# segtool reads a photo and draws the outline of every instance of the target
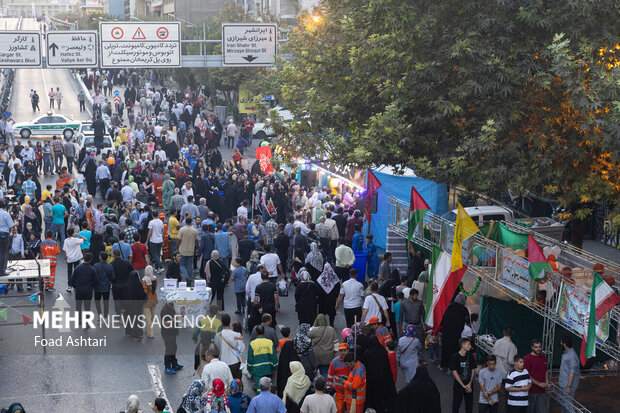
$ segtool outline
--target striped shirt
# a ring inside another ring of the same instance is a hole
[[[32,198],[34,196],[36,189],[36,184],[31,180],[29,179],[22,184],[22,189],[24,193]]]
[[[52,145],[53,151],[59,153],[63,153],[64,151],[64,146],[62,141],[57,139],[52,141]]]
[[[513,387],[521,387],[526,386],[531,383],[529,372],[524,368],[521,372],[514,370],[510,373],[508,375],[506,379],[505,386],[506,388]],[[528,391],[527,390],[523,391],[508,391],[507,404],[510,406],[528,406]]]

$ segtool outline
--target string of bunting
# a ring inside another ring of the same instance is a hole
[[[473,288],[469,292],[465,290],[463,286],[461,285],[459,285],[459,289],[464,295],[469,296],[475,294],[481,284],[482,278],[481,276],[478,276],[477,280]]]
[[[32,321],[32,318],[23,313],[15,308],[12,307],[5,303],[0,301],[0,306],[6,305],[6,307],[1,309],[0,310],[0,318],[4,319],[6,322],[8,318],[8,308],[10,308],[18,313],[22,316],[22,320],[24,323],[24,325]],[[32,301],[32,296],[28,298]],[[36,294],[32,295],[36,297]]]

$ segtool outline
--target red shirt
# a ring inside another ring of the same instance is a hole
[[[524,367],[529,373],[530,377],[534,379],[539,382],[546,382],[547,360],[544,355],[536,356],[531,353],[524,357]],[[545,393],[545,389],[533,384],[529,391],[531,393]]]
[[[244,124],[245,127],[248,132],[252,132],[254,125],[254,124],[251,120],[247,120]]]
[[[139,270],[145,269],[146,265],[146,259],[145,259],[148,254],[147,248],[144,244],[140,243],[136,243],[131,245],[132,253],[132,264],[136,270],[141,269]]]

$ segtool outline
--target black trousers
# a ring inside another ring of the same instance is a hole
[[[112,290],[112,294],[114,299],[114,305],[115,313],[119,316],[124,309],[125,309],[125,305],[123,299],[122,300],[123,291],[122,287],[118,286],[113,286]]]
[[[345,267],[341,267],[335,266],[337,267],[334,267],[335,272],[338,276],[342,284],[343,283],[349,279],[350,275],[349,273],[349,269]]]
[[[177,346],[176,340],[176,336],[171,336],[165,335],[167,336],[162,336],[164,341],[165,348],[164,359],[164,364],[166,369],[173,368],[179,364],[176,358]]]
[[[472,413],[473,405],[473,392],[467,393],[459,384],[455,382],[453,386],[452,407],[452,413],[459,413],[461,403],[464,398],[465,406],[465,413]]]
[[[362,314],[362,310],[361,306],[356,308],[346,309],[345,307],[344,312],[347,327],[350,328],[354,325],[355,316],[357,316],[357,320],[358,322],[362,321],[361,318]]]
[[[6,232],[1,232],[0,235],[0,277],[6,276],[6,269],[8,260],[8,256],[9,244],[8,245],[9,238],[9,234]]]
[[[82,310],[86,311],[90,311],[91,306],[92,294],[92,290],[86,291],[81,291],[75,290],[76,308],[76,312],[80,313]]]
[[[237,309],[237,311],[242,311],[243,308],[245,304],[245,293],[243,292],[239,293],[235,293],[236,297]]]
[[[101,292],[95,291],[94,293],[95,305],[97,312],[100,316],[107,317],[109,313],[109,303],[110,291],[105,292]],[[103,313],[102,311],[101,304],[100,300],[103,301]]]

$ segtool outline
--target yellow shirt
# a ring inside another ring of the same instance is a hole
[[[179,228],[180,224],[177,218],[173,216],[172,215],[169,219],[169,226],[168,224],[170,238],[174,239],[178,238]]]
[[[105,247],[105,251],[108,255],[108,257],[106,261],[108,263],[112,263],[114,260],[112,253],[112,247],[111,245]]]
[[[42,202],[51,197],[50,191],[46,189],[42,192],[41,199]]]

